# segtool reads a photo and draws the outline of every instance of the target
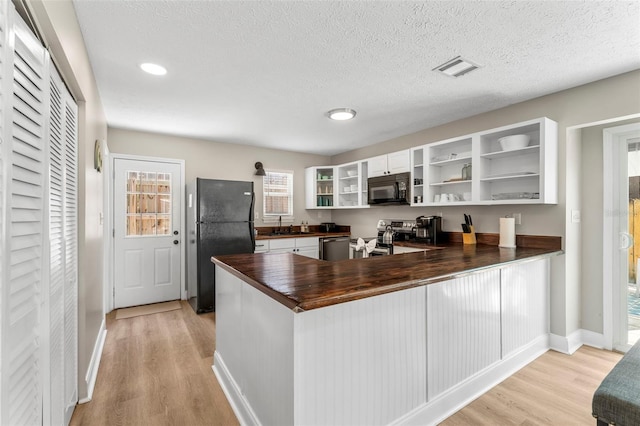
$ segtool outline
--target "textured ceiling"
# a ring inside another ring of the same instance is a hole
[[[640,68],[640,2],[612,1],[494,1],[490,2],[468,1],[201,1],[73,0],[110,126],[297,151],[332,155]],[[483,67],[457,80],[434,72],[433,68],[460,54]],[[339,107],[353,107],[358,113],[354,120],[337,123],[326,118],[326,110]],[[137,67],[142,62],[158,62],[169,70],[165,77],[148,76]]]

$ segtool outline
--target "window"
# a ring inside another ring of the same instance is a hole
[[[265,218],[280,216],[287,217],[292,220],[293,212],[293,171],[276,172],[272,171],[267,171],[263,179],[263,212]]]
[[[127,223],[126,236],[170,235],[171,223],[171,174],[139,171],[129,171],[128,175],[126,197],[127,195]]]

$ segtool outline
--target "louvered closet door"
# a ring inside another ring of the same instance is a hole
[[[77,192],[77,108],[55,68],[52,65],[50,84],[49,153],[49,232],[50,250],[49,321],[50,346],[49,351],[50,366],[49,393],[45,388],[45,399],[50,393],[50,419],[45,415],[45,423],[49,420],[51,424],[68,424],[77,400]]]
[[[6,238],[1,293],[2,306],[0,322],[2,327],[2,345],[0,357],[2,364],[1,388],[2,408],[0,425],[36,425],[42,423],[42,368],[40,328],[43,280],[48,276],[48,270],[43,273],[43,267],[49,263],[43,259],[44,228],[45,220],[44,207],[47,200],[45,189],[47,168],[46,135],[46,118],[48,114],[48,55],[16,13],[12,10],[10,40],[13,44],[13,51],[5,49],[11,56],[5,57],[12,63],[11,86],[3,104],[11,106],[3,134],[9,147],[3,150],[8,156],[3,159],[4,168],[5,214],[4,233]]]
[[[8,103],[8,93],[10,93],[10,88],[7,77],[11,74],[8,65],[7,20],[6,16],[7,2],[2,1],[0,4],[0,379],[4,377],[4,372],[5,368],[2,358],[4,351],[4,346],[2,337],[4,332],[2,313],[7,310],[6,305],[6,300],[4,296],[4,284],[8,279],[6,263],[8,249],[8,245],[6,235],[5,221],[6,199],[6,184],[7,180],[6,171],[6,163],[9,156],[9,145],[5,140],[5,134],[7,114],[6,110]],[[6,396],[3,384],[4,380],[0,380],[0,424],[5,417],[3,407],[5,406]]]

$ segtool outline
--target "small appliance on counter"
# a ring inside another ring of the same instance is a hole
[[[396,219],[380,219],[377,224],[378,236],[379,241],[382,242],[383,235],[390,230],[392,233],[392,237],[393,241],[404,241],[412,239],[414,237],[416,229],[416,220]]]
[[[336,224],[332,222],[325,222],[320,224],[320,231],[325,233],[334,232],[336,229]]]
[[[416,218],[415,225],[416,223],[416,240],[435,245],[444,241],[444,235],[442,232],[442,217],[438,216],[421,216]]]

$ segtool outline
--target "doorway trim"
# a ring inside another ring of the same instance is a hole
[[[109,193],[110,207],[108,211],[108,220],[109,224],[108,231],[108,236],[110,243],[110,251],[109,268],[111,277],[115,276],[115,267],[114,220],[115,216],[114,207],[114,191],[115,169],[115,161],[118,159],[169,163],[179,165],[182,182],[179,193],[181,222],[179,226],[182,239],[186,243],[185,226],[186,211],[185,208],[186,192],[185,169],[185,160],[156,157],[141,156],[125,154],[111,153],[109,158],[111,174],[108,178],[110,180]],[[181,300],[187,300],[186,281],[186,258],[185,249],[180,250],[180,263],[181,267],[180,282],[180,296]],[[115,283],[113,280],[108,285],[108,306],[109,312],[113,310],[115,301],[114,299]],[[182,246],[186,246],[183,242]]]
[[[631,132],[640,132],[640,123],[633,123],[609,128],[603,130],[603,186],[605,190],[603,196],[603,330],[605,347],[610,350],[615,349],[624,351],[629,348],[626,342],[620,343],[620,334],[622,330],[622,312],[616,313],[615,304],[622,305],[620,283],[621,279],[618,264],[619,259],[617,255],[619,243],[619,215],[613,214],[622,206],[618,196],[621,190],[616,170],[618,165],[620,144],[624,143],[626,148],[627,140]],[[609,193],[606,188],[612,189]]]

